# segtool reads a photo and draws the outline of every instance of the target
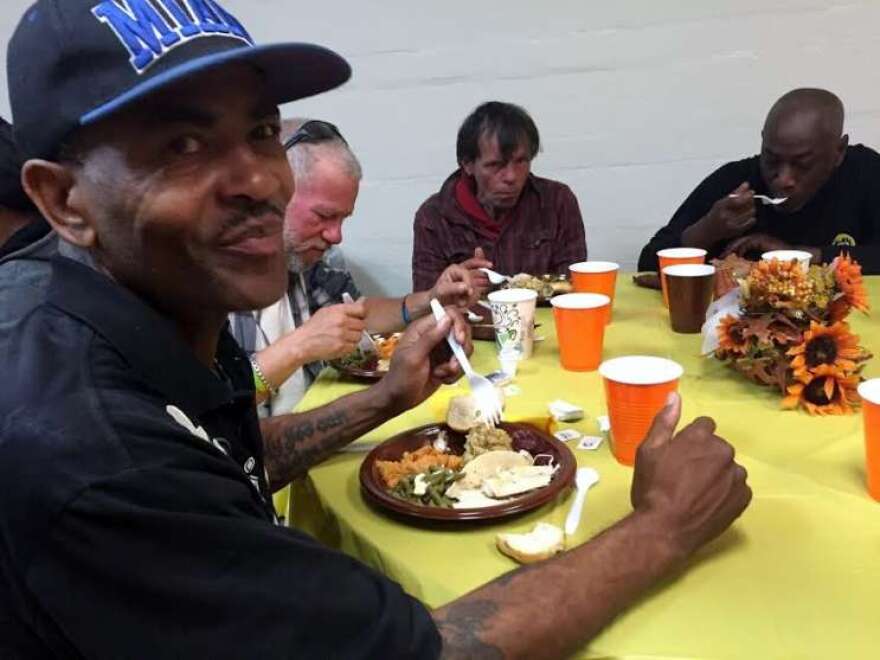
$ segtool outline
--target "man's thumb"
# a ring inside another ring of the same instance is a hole
[[[671,392],[668,396],[664,407],[657,413],[647,434],[643,443],[650,447],[659,447],[664,445],[672,439],[681,416],[681,399],[677,392]]]

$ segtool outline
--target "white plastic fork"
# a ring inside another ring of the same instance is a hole
[[[358,346],[365,355],[378,355],[378,349],[375,342],[368,332],[365,329],[362,333],[362,336],[358,344]],[[343,292],[342,295],[343,302],[347,304],[351,304],[355,302],[352,296],[347,292]]]
[[[452,329],[447,335],[447,342],[465,374],[467,378],[473,395],[485,421],[488,425],[493,427],[500,422],[502,409],[497,390],[487,378],[474,371],[462,347],[455,338]],[[437,299],[431,299],[430,304],[435,318],[438,322],[448,315]]]

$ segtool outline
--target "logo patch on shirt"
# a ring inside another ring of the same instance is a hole
[[[166,405],[166,412],[179,424],[193,435],[203,440],[214,447],[228,457],[230,453],[227,441],[222,438],[212,439],[203,427],[195,425],[182,410],[172,405]]]
[[[857,244],[854,238],[851,235],[844,233],[839,234],[833,239],[832,244],[834,246],[856,246]]]
[[[109,27],[130,55],[130,62],[136,73],[141,74],[162,57],[173,49],[196,38],[218,35],[240,39],[253,47],[254,41],[241,23],[214,0],[103,0],[93,7],[91,12],[97,20]]]

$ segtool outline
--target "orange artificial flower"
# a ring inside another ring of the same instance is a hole
[[[717,328],[719,343],[719,351],[730,354],[742,355],[746,353],[747,344],[742,334],[743,324],[740,319],[731,315],[727,315],[721,321]]]
[[[848,374],[828,364],[822,364],[808,374],[809,382],[796,382],[787,388],[788,395],[782,402],[783,408],[793,409],[801,405],[812,415],[833,415],[850,414],[859,400],[857,390],[861,377],[857,374]]]
[[[787,351],[787,355],[793,356],[791,363],[795,379],[805,384],[812,381],[811,373],[815,374],[818,367],[830,366],[843,373],[855,371],[858,362],[863,361],[865,354],[858,344],[859,337],[851,333],[847,323],[839,322],[827,327],[812,321],[809,331],[805,332],[803,341]]]
[[[813,291],[813,284],[796,260],[788,261],[773,260],[757,262],[748,275],[744,287],[744,296],[747,306],[759,310],[766,306],[778,310],[806,310],[809,306]]]
[[[870,307],[863,280],[861,266],[847,254],[842,254],[834,260],[835,276],[838,286],[843,294],[843,299],[848,307],[867,313]],[[832,310],[832,315],[840,315],[840,305]]]

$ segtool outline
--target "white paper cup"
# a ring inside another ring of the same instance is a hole
[[[519,359],[529,358],[533,353],[534,331],[534,322],[537,296],[537,292],[529,289],[512,288],[491,292],[488,297],[492,313],[496,344],[499,354],[512,355]]]
[[[789,261],[797,260],[804,272],[808,272],[812,256],[809,252],[798,250],[774,250],[762,254],[762,260],[769,261],[773,260],[791,262]]]

